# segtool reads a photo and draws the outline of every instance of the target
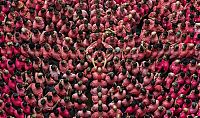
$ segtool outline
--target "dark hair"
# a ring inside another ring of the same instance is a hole
[[[57,115],[58,117],[59,113],[58,109],[56,109],[53,111],[56,117]]]
[[[98,106],[98,111],[101,112],[103,111],[103,107],[102,106]]]
[[[25,101],[21,104],[25,107],[27,106],[27,102]]]
[[[185,101],[186,104],[190,104],[192,102],[190,100],[186,98]]]
[[[151,22],[147,19],[144,21],[146,22],[144,23],[149,25],[150,23]]]
[[[65,110],[65,106],[62,106],[60,107],[62,112],[66,111]]]
[[[128,102],[131,98],[131,96],[130,95],[126,95],[126,99]]]
[[[122,70],[122,74],[124,75],[128,72],[127,71],[124,67]]]
[[[118,102],[118,98],[116,97],[113,98],[114,103],[117,103]]]
[[[40,88],[40,83],[36,83],[35,86],[36,88]]]
[[[47,100],[50,101],[52,101],[52,96],[47,96]]]
[[[17,111],[18,114],[21,114],[22,113],[22,109],[20,108],[18,108]]]
[[[22,84],[17,84],[17,86],[20,90],[22,88]]]
[[[83,77],[83,73],[81,72],[79,72],[78,75],[79,78],[82,78]]]
[[[11,106],[11,103],[8,102],[4,105],[8,108]]]
[[[7,62],[9,63],[8,64],[11,66],[13,63],[11,60]]]
[[[35,12],[35,9],[34,8],[30,8],[29,11],[31,14]]]
[[[18,94],[17,93],[13,93],[13,97],[16,98],[18,97]]]
[[[42,99],[41,102],[42,105],[45,105],[46,103],[45,99]]]
[[[37,107],[35,107],[35,111],[38,113],[39,113],[41,109]]]
[[[29,99],[31,99],[33,95],[31,94],[33,93],[29,93],[28,96]]]
[[[59,84],[59,89],[61,89],[61,91],[64,87],[60,82]]]
[[[82,100],[78,99],[77,102],[78,104],[82,104]]]
[[[38,51],[41,47],[41,45],[40,44],[36,44],[36,48]]]

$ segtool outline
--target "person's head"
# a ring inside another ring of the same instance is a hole
[[[8,60],[8,64],[11,66],[13,63],[14,62],[10,60],[9,62]]]
[[[42,110],[38,107],[35,107],[35,109],[36,113],[40,113],[41,111]]]
[[[123,58],[120,62],[121,66],[125,66],[125,60]],[[124,72],[126,70],[124,67]],[[123,69],[122,70],[123,72]]]
[[[194,5],[191,5],[190,7],[190,11],[194,11],[195,9]]]
[[[145,61],[144,64],[145,67],[149,67],[150,63],[147,61]]]
[[[189,84],[185,84],[184,87],[186,89],[187,89],[191,86]]]
[[[113,100],[114,103],[117,103],[118,102],[118,98],[116,97],[114,97]]]
[[[113,83],[113,88],[116,89],[117,89],[117,85],[118,86],[116,82]]]
[[[4,105],[8,108],[12,107],[10,106],[12,105],[8,102]]]
[[[156,99],[151,99],[151,103],[154,104],[156,104]]]
[[[30,8],[29,10],[30,14],[32,14],[36,11],[35,10],[34,8]]]
[[[40,87],[40,83],[36,83],[35,86],[38,90]]]
[[[54,8],[51,6],[49,6],[48,9],[49,12],[53,12]]]
[[[81,99],[77,99],[77,102],[79,105],[82,104],[82,100]]]
[[[20,114],[24,111],[20,108],[18,108],[17,111],[18,114]]]
[[[158,109],[161,113],[164,109],[164,107],[163,106],[159,106]]]
[[[197,40],[200,40],[200,34],[197,35]]]
[[[102,57],[98,57],[97,60],[99,62],[103,61],[102,60]]]
[[[125,98],[126,98],[127,102],[128,101],[132,98],[131,97],[128,93]]]
[[[191,115],[188,115],[187,118],[195,118]]]
[[[144,96],[146,93],[146,89],[145,88],[141,88],[141,92]]]
[[[82,91],[78,91],[77,93],[79,97],[80,96],[82,95]]]
[[[98,111],[101,112],[103,111],[103,108],[101,104],[99,107],[98,105]]]
[[[28,96],[29,99],[32,99],[33,95],[32,93],[29,93]]]
[[[22,103],[23,107],[26,107],[27,106],[27,102],[25,101]]]
[[[148,93],[148,98],[151,99],[153,98],[153,95],[150,93]]]
[[[186,26],[185,22],[182,22],[181,25],[182,28],[185,28]]]
[[[101,67],[98,67],[97,70],[98,73],[101,73],[102,71]]]
[[[24,88],[23,87],[22,84],[18,83],[20,84],[17,84],[17,88],[20,89]]]
[[[194,59],[193,58],[190,62],[192,66],[193,64],[193,67],[196,63],[196,60]]]
[[[64,97],[64,101],[67,102],[71,101],[70,100],[70,97]]]
[[[175,87],[174,89],[174,93],[178,93],[179,92],[179,88]]]
[[[53,111],[55,115],[55,116],[59,116],[59,113],[58,109],[57,109],[53,110]]]
[[[40,78],[41,79],[43,75],[42,73],[38,73],[38,78]]]
[[[140,109],[144,109],[145,107],[143,103],[142,102],[140,103],[139,104]]]
[[[190,35],[191,38],[195,37],[194,36],[194,32],[191,32]]]
[[[146,26],[147,25],[151,24],[150,23],[150,22],[147,18],[145,21]]]
[[[80,87],[82,85],[82,81],[79,81],[78,84]]]
[[[141,87],[141,85],[140,84],[136,84],[135,86],[137,90],[138,88],[138,91]]]
[[[197,104],[196,102],[192,102],[192,108],[196,108]]]
[[[196,46],[196,50],[198,50],[199,52],[200,48],[200,44],[197,44]]]
[[[127,78],[130,82],[132,78],[132,77],[129,73],[127,76]]]
[[[16,99],[18,98],[18,94],[17,93],[13,93],[13,98]]]
[[[182,94],[180,94],[180,98],[185,99],[186,97],[186,95]]]
[[[69,78],[65,78],[64,81],[65,85],[66,84],[69,82]]]
[[[0,115],[3,115],[4,114],[4,110],[0,110]]]
[[[59,49],[58,45],[54,45],[53,48],[56,53],[57,51],[58,53]]]
[[[42,104],[40,105],[45,105],[46,104],[46,100],[44,99],[42,99],[40,103]]]
[[[102,93],[100,92],[98,92],[98,98],[102,98]]]
[[[136,79],[132,79],[131,83],[134,85],[136,84]]]
[[[65,106],[62,106],[60,107],[62,112],[66,111],[65,110]]]
[[[170,97],[172,96],[167,96],[166,99],[169,103],[170,102],[172,98]]]
[[[97,87],[97,92],[101,92],[102,91],[102,87],[100,86]]]
[[[123,92],[123,88],[120,87],[119,89],[119,93],[122,94]]]
[[[167,114],[168,116],[172,116],[172,114],[171,110],[167,110]]]
[[[184,100],[186,104],[190,104],[192,102],[190,100],[186,98],[185,100]]]
[[[147,77],[151,77],[151,73],[149,72],[147,72]]]
[[[41,10],[41,13],[45,13],[46,11],[45,7],[44,9],[43,7]]]
[[[0,87],[4,87],[6,85],[5,82],[0,82]]]
[[[63,84],[62,83],[58,83],[60,84],[58,85],[60,90],[63,90],[64,88]]]
[[[175,109],[179,109],[177,108],[181,107],[177,104],[175,104],[174,107]]]
[[[52,101],[52,96],[49,96],[48,94],[47,99],[49,102]]]
[[[108,74],[111,79],[114,78],[114,72],[109,72]]]
[[[199,94],[199,90],[197,89],[195,89],[194,92],[195,94]]]
[[[53,96],[56,96],[57,95],[57,91],[55,90],[53,90],[52,93]]]
[[[71,74],[71,71],[70,70],[66,70],[66,74],[69,75]]]
[[[41,49],[41,45],[40,44],[36,44],[36,50],[40,50]]]

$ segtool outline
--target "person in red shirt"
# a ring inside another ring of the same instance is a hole
[[[14,93],[11,98],[11,100],[13,104],[14,105],[20,107],[22,102],[22,98],[21,100],[20,95],[19,97],[17,93]]]
[[[27,102],[23,101],[25,102],[22,102],[21,107],[24,113],[28,115],[32,114],[31,113],[31,109]]]
[[[64,117],[69,118],[70,116],[69,111],[64,107],[66,106],[62,106],[58,108],[57,109],[62,117]]]

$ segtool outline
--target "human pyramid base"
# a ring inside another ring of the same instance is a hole
[[[0,0],[0,105],[0,118],[199,118],[200,116],[200,18],[200,0]]]

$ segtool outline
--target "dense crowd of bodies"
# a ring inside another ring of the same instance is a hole
[[[198,118],[200,115],[200,51],[200,0],[115,0],[12,0],[0,0],[0,92],[0,118],[8,118],[12,117],[19,118],[125,118]]]

